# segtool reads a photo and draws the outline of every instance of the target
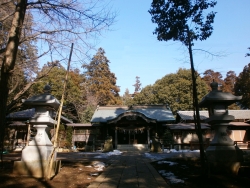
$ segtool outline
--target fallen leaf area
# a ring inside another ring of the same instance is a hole
[[[179,188],[183,187],[192,188],[244,188],[250,188],[250,169],[248,168],[240,169],[238,176],[227,173],[210,173],[210,177],[201,177],[201,168],[200,163],[197,159],[196,161],[192,160],[182,160],[184,159],[169,160],[167,159],[165,160],[156,161],[151,163],[153,167],[154,167],[170,186],[172,188]]]
[[[93,164],[93,162],[62,162],[62,166],[59,173],[51,180],[46,181],[42,179],[33,178],[29,177],[15,175],[12,173],[13,167],[13,162],[4,162],[4,168],[0,168],[0,187],[7,188],[63,188],[82,188],[86,187],[93,181],[103,172],[100,170],[100,166]]]
[[[174,160],[167,159],[156,161],[151,163],[152,165],[172,188],[178,188],[182,187],[193,188],[230,188],[250,188],[250,169],[241,170],[238,176],[234,176],[229,174],[210,174],[210,178],[202,178],[201,173],[200,161],[185,160],[179,159]],[[76,188],[82,188],[86,187],[98,177],[102,173],[100,163],[103,164],[103,163],[73,161],[74,162],[63,161],[61,169],[59,173],[52,180],[44,181],[43,179],[39,179],[21,176],[14,175],[12,172],[13,166],[13,162],[4,162],[4,168],[0,168],[0,187],[7,188]],[[103,169],[108,168],[108,165]]]

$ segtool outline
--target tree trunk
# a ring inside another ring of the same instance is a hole
[[[1,154],[1,162],[2,160],[2,155],[4,148],[5,126],[6,128],[6,113],[7,101],[9,89],[9,81],[12,73],[14,69],[16,60],[17,52],[21,34],[22,27],[24,20],[27,4],[27,0],[17,0],[16,8],[11,27],[9,32],[8,41],[1,69],[1,73],[0,86],[1,90],[0,95],[0,132]]]
[[[194,117],[195,127],[196,128],[199,141],[200,149],[200,155],[201,165],[203,173],[204,175],[205,173],[206,168],[205,163],[205,157],[203,141],[201,130],[200,117],[198,102],[197,94],[196,79],[194,65],[193,61],[192,46],[190,38],[190,33],[188,29],[188,48],[190,57],[191,69],[192,76],[193,94],[193,105],[195,109],[195,113]]]

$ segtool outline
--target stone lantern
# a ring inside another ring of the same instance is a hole
[[[14,165],[14,173],[23,175],[27,175],[37,177],[44,177],[46,173],[46,168],[49,161],[49,157],[53,149],[53,145],[48,136],[45,130],[49,126],[54,126],[57,122],[53,119],[52,119],[54,111],[57,111],[60,105],[60,103],[55,97],[50,94],[51,89],[49,85],[44,86],[44,93],[40,95],[34,96],[26,100],[23,100],[23,105],[35,108],[35,113],[33,117],[28,121],[33,127],[37,129],[37,133],[34,139],[28,143],[22,151],[21,161],[16,161]],[[54,166],[56,166],[58,162],[56,162],[56,155],[54,155]]]
[[[223,92],[218,90],[218,83],[214,82],[210,84],[212,91],[205,96],[199,104],[200,107],[206,107],[209,113],[209,117],[206,121],[212,128],[215,132],[214,137],[209,146],[206,150],[206,156],[211,168],[216,171],[220,170],[227,171],[237,174],[240,166],[240,162],[241,162],[243,158],[242,151],[238,147],[234,145],[234,141],[229,137],[227,130],[229,123],[234,120],[234,116],[228,114],[228,106],[236,102],[241,100],[243,98],[240,96],[235,96],[227,92]]]

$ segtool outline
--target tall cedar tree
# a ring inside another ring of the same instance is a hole
[[[245,66],[243,70],[238,76],[236,79],[235,85],[234,90],[235,88],[235,95],[242,96],[242,101],[241,99],[240,104],[241,108],[245,109],[249,109],[250,107],[250,62],[249,64]]]
[[[236,80],[237,77],[235,72],[233,71],[228,71],[226,75],[226,78],[224,80],[224,84],[222,88],[222,91],[227,92],[229,92],[233,94],[235,93],[234,91],[234,87]]]
[[[109,66],[110,61],[109,61],[105,55],[105,53],[104,49],[100,48],[99,48],[96,54],[96,55],[93,56],[92,61],[88,64],[84,64],[82,68],[86,69],[85,75],[86,79],[87,87],[88,92],[95,96],[97,101],[97,104],[102,105],[111,105],[122,104],[122,102],[119,96],[119,92],[120,90],[118,86],[116,84],[116,79],[115,74],[110,71]]]
[[[200,151],[201,165],[204,174],[205,172],[205,156],[201,131],[200,118],[198,103],[197,94],[196,83],[196,79],[197,75],[194,69],[192,47],[194,44],[193,42],[197,40],[205,40],[211,35],[213,30],[212,23],[214,22],[215,12],[210,12],[205,17],[205,10],[213,7],[216,5],[216,1],[201,0],[153,0],[151,7],[152,7],[149,11],[152,17],[152,22],[158,25],[154,32],[157,36],[158,40],[163,41],[176,40],[181,42],[188,48],[190,59],[193,87],[193,100],[195,113],[194,116],[198,136],[200,145]]]
[[[203,74],[203,75],[202,79],[206,82],[208,90],[211,91],[211,87],[210,85],[213,81],[217,82],[220,87],[220,89],[222,88],[224,84],[224,80],[222,79],[223,77],[221,73],[220,72],[216,72],[211,69],[206,70]]]
[[[141,89],[140,77],[136,76],[136,82],[133,86],[135,87],[135,89],[134,93],[138,93]]]
[[[214,81],[218,83],[219,85],[219,89],[224,92],[228,92],[234,94],[234,85],[237,77],[234,71],[228,71],[226,75],[226,77],[223,81],[223,77],[221,73],[220,72],[216,72],[210,69],[208,70],[207,70],[202,74],[204,75],[202,78],[206,83],[208,90],[211,91],[211,87],[210,84]],[[235,104],[231,104],[228,108],[234,110],[236,110],[240,108],[237,104],[233,103]]]
[[[226,78],[224,79],[224,83],[222,87],[222,91],[224,92],[228,92],[234,94],[235,96],[235,88],[234,88],[236,81],[237,77],[235,72],[233,71],[228,71],[226,75]],[[228,109],[233,110],[239,110],[240,108],[239,102],[235,103],[234,103],[229,106]]]

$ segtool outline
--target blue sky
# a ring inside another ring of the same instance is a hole
[[[134,92],[135,77],[139,75],[142,87],[154,84],[156,80],[160,79],[167,74],[174,73],[180,68],[190,68],[187,49],[179,42],[170,41],[166,42],[157,40],[157,36],[152,33],[157,26],[151,22],[151,16],[148,12],[151,5],[151,0],[111,0],[111,4],[117,13],[116,23],[111,27],[111,31],[104,32],[100,38],[96,48],[102,47],[106,51],[106,56],[110,61],[110,68],[117,78],[117,85],[121,87],[120,95],[123,95],[127,87],[131,93]],[[194,51],[194,57],[195,69],[201,74],[208,69],[221,72],[224,76],[228,71],[233,70],[238,75],[250,61],[250,57],[244,57],[248,51],[246,47],[250,47],[250,13],[249,9],[250,5],[250,0],[244,0],[239,1],[231,0],[219,0],[216,6],[213,10],[217,12],[214,25],[214,31],[211,37],[205,41],[195,43],[194,49],[199,49],[206,50],[212,53],[221,55],[218,57],[213,57],[201,51]]]

